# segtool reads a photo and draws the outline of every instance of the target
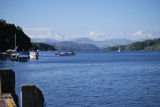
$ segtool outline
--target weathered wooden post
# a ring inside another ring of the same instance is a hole
[[[13,103],[15,103],[17,107],[19,106],[18,103],[18,97],[15,93],[15,73],[10,69],[0,69],[0,92],[1,102],[3,98],[4,100],[6,96],[7,97],[10,97],[11,95],[14,101]],[[0,105],[2,105],[2,101],[1,104]]]
[[[44,99],[43,95],[40,89],[38,88],[34,85],[21,85],[21,107],[43,107]]]
[[[0,94],[5,93],[15,93],[15,73],[10,69],[1,69],[0,72]]]

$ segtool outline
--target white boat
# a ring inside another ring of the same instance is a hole
[[[70,43],[70,37],[69,39],[68,42],[69,40],[68,45],[68,53],[67,51],[68,56],[74,56],[75,55],[75,51],[74,53]]]
[[[68,56],[68,53],[66,52],[60,52],[58,56]]]
[[[60,40],[58,46],[58,51],[55,52],[55,55],[58,56],[68,56],[68,53],[64,51],[61,51]]]
[[[29,58],[28,54],[22,53],[20,53],[18,57],[18,61],[27,61]]]
[[[67,52],[68,56],[74,56],[76,54],[72,51],[69,51]]]
[[[19,54],[20,53],[12,53],[11,56],[11,60],[18,60]]]
[[[58,51],[55,52],[55,55],[58,56],[74,56],[76,54],[72,51],[63,51],[62,52],[61,48],[60,44],[61,45],[59,40],[58,47]],[[68,50],[69,50],[70,46],[69,42],[68,45]]]
[[[6,52],[10,54],[13,53],[17,52],[16,51],[15,49],[8,49]]]
[[[121,52],[120,47],[119,45],[118,52]]]
[[[59,51],[61,52],[58,51],[54,53],[56,54],[54,55],[59,56],[68,56],[68,53],[67,52]]]
[[[30,51],[29,54],[29,58],[32,59],[38,59],[38,52],[36,51]]]

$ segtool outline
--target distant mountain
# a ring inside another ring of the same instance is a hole
[[[89,38],[78,38],[71,41],[74,41],[72,42],[81,43],[94,43],[95,41]]]
[[[95,43],[97,46],[101,48],[114,46],[121,45],[126,45],[134,42],[134,41],[126,39],[107,39],[109,40],[101,41],[96,41]]]
[[[91,45],[96,45],[97,47],[102,48],[114,46],[121,45],[126,45],[134,42],[135,41],[124,39],[110,39],[103,41],[95,41],[89,38],[76,38],[78,39],[74,39],[70,42],[74,44],[74,43],[81,44],[81,45],[84,44],[89,44],[87,45],[91,44],[89,45],[93,44]],[[48,39],[36,38],[32,38],[32,42],[36,42],[47,43],[59,42],[57,40],[53,39]]]
[[[77,49],[81,50],[85,49],[85,50],[89,49],[89,50],[93,49],[102,48],[114,46],[121,45],[126,45],[134,42],[135,41],[124,39],[110,39],[103,41],[95,41],[89,38],[76,38],[78,39],[73,39],[73,40],[67,43],[67,41],[64,42],[64,41],[60,43],[64,44],[63,47],[64,45],[66,49],[68,45],[68,44],[73,45],[69,47],[75,47]],[[57,41],[53,39],[42,39],[38,38],[40,39],[35,38],[37,39],[32,39],[32,41],[37,42],[48,43],[55,46],[55,44],[59,41]]]
[[[32,38],[31,41],[34,42],[44,43],[51,42],[56,42],[57,40],[50,38]]]
[[[124,45],[120,46],[121,50],[128,51],[144,50],[155,51],[160,51],[160,38],[152,40],[147,40],[140,42],[135,42],[131,44],[127,45]],[[116,46],[112,47],[108,47],[103,49],[103,50],[107,50],[114,51],[118,50],[119,46]]]
[[[114,46],[119,45],[126,45],[134,42],[135,41],[124,39],[110,39],[103,41],[95,41],[91,39],[87,38],[79,38],[72,41],[75,41],[73,42],[82,43],[87,43],[96,45],[96,46],[101,48]]]
[[[49,42],[47,43],[53,46],[58,50],[59,46],[60,43],[60,45],[61,50],[71,50],[86,51],[99,50],[101,49],[96,46],[97,45],[86,43],[79,43],[67,41],[62,41],[59,43],[57,42]]]

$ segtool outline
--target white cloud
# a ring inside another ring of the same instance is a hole
[[[99,40],[97,41],[102,40],[104,40],[106,38],[105,33],[95,32],[97,31],[91,31],[91,33],[90,31],[88,35],[85,36],[88,37],[94,40]]]
[[[94,36],[95,34],[95,32],[89,32],[89,36]]]
[[[45,28],[24,28],[24,32],[30,37],[32,38],[51,39],[62,40],[60,41],[66,40],[70,40],[78,38],[90,38],[97,41],[102,41],[107,39],[120,38],[124,38],[134,40],[138,40],[151,39],[160,37],[160,32],[152,33],[151,33],[147,31],[139,30],[135,32],[128,34],[127,35],[128,36],[117,35],[112,34],[108,34],[96,31],[91,31],[87,33],[79,35],[74,35],[64,34],[54,33],[52,29],[47,27]],[[124,34],[126,35],[126,33]]]
[[[154,36],[152,34],[148,34],[148,38],[152,38]]]
[[[35,38],[52,38],[52,29],[50,28],[24,28],[25,33],[28,35],[30,36],[28,37]]]
[[[143,31],[138,31],[131,34],[134,36],[141,36],[143,33]]]
[[[158,35],[154,35],[154,34],[147,31],[140,31],[142,30],[135,32],[130,35],[132,36],[128,36],[131,38],[129,39],[137,40],[150,39],[156,38],[157,36]]]

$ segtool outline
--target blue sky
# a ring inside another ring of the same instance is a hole
[[[136,40],[146,38],[151,38],[160,37],[160,0],[0,0],[0,18],[5,20],[10,23],[13,23],[23,28],[24,32],[32,38],[44,38],[63,39],[83,37],[87,37],[91,38],[95,40],[103,40],[115,38],[123,38]]]

